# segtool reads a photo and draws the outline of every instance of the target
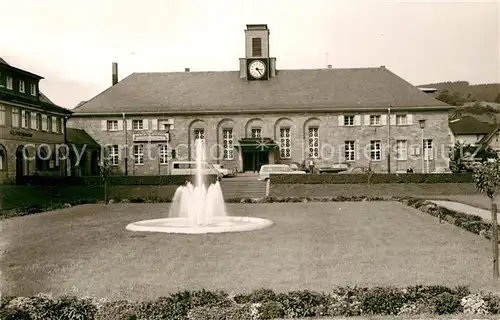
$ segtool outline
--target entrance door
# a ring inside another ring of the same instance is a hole
[[[20,178],[24,176],[24,163],[23,146],[19,146],[16,151],[16,181],[19,183]]]
[[[253,152],[243,152],[243,171],[252,171],[257,172],[260,170],[260,166],[264,165],[269,163],[269,152],[267,151],[255,151]]]

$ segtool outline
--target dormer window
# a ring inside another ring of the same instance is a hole
[[[31,84],[30,87],[30,92],[32,96],[36,96],[37,95],[36,84]]]
[[[252,38],[252,55],[255,57],[261,57],[262,55],[262,39],[260,38]]]
[[[7,76],[6,79],[6,88],[10,90],[14,89],[13,88],[13,81],[12,77]]]
[[[25,82],[22,80],[20,80],[19,83],[19,92],[24,93],[25,93]]]

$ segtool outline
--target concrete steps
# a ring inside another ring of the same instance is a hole
[[[253,177],[244,177],[224,178],[221,182],[221,186],[223,193],[225,199],[236,198],[260,198],[266,196],[266,182],[257,180],[257,176]]]

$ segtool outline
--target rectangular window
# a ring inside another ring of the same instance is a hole
[[[37,113],[33,112],[31,112],[30,116],[31,124],[30,128],[33,129],[37,129]]]
[[[233,129],[223,129],[223,159],[226,160],[233,160],[234,158],[233,134]]]
[[[252,55],[255,57],[261,57],[262,55],[262,39],[260,38],[252,38]]]
[[[381,116],[379,115],[370,115],[370,125],[380,125],[381,123]]]
[[[165,131],[170,128],[171,124],[169,121],[170,120],[158,120],[158,130],[163,131]]]
[[[288,159],[291,158],[291,135],[290,128],[280,128],[280,158],[284,159]]]
[[[28,112],[24,110],[22,110],[22,128],[29,128],[29,112]]]
[[[433,160],[433,140],[431,139],[424,139],[423,143],[424,157],[425,160]]]
[[[20,123],[20,119],[19,110],[18,108],[12,108],[12,127],[16,128],[19,127]]]
[[[406,125],[407,123],[407,115],[396,115],[396,125]]]
[[[13,88],[13,81],[12,77],[7,76],[6,79],[6,88],[10,90],[14,89]]]
[[[40,130],[41,128],[41,114],[37,113],[36,116],[36,130]]]
[[[110,131],[118,131],[118,120],[107,120],[107,130]]]
[[[407,159],[407,141],[405,140],[397,140],[396,143],[396,159],[402,161],[406,161]]]
[[[25,93],[25,82],[23,80],[19,80],[19,92],[24,93]]]
[[[355,141],[345,141],[345,161],[355,161]]]
[[[56,133],[57,131],[57,117],[51,117],[51,128],[53,133]]]
[[[380,161],[381,159],[381,141],[379,140],[373,140],[375,141],[370,141],[370,150],[371,160],[374,161]]]
[[[354,122],[355,116],[344,116],[344,125],[347,126],[354,126]]]
[[[42,131],[48,131],[48,116],[44,114],[43,114],[41,119],[42,127]]]
[[[114,166],[118,165],[119,161],[119,149],[118,145],[113,145],[108,147],[109,157],[110,165],[114,165]]]
[[[144,163],[144,145],[140,144],[138,145],[134,145],[134,164],[139,165],[143,165]]]
[[[168,164],[168,145],[166,144],[160,144],[159,147],[159,154],[160,164],[163,165]]]
[[[251,137],[254,138],[261,138],[261,128],[252,128],[251,131]]]
[[[195,129],[194,132],[195,143],[198,140],[203,140],[205,139],[204,130],[202,129]]]
[[[144,128],[143,124],[143,120],[132,120],[132,126],[133,130],[143,130]],[[118,123],[117,126],[118,128]]]
[[[31,84],[30,87],[30,92],[32,96],[36,96],[37,95],[36,84]]]
[[[2,105],[0,105],[0,125],[6,125],[6,107]]]
[[[308,143],[309,149],[309,158],[318,158],[319,156],[319,128],[315,127],[310,127],[308,131],[309,131],[309,139]]]

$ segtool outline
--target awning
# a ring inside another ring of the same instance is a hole
[[[274,150],[279,150],[279,146],[270,138],[244,138],[238,141],[238,146],[243,152],[266,152]]]

